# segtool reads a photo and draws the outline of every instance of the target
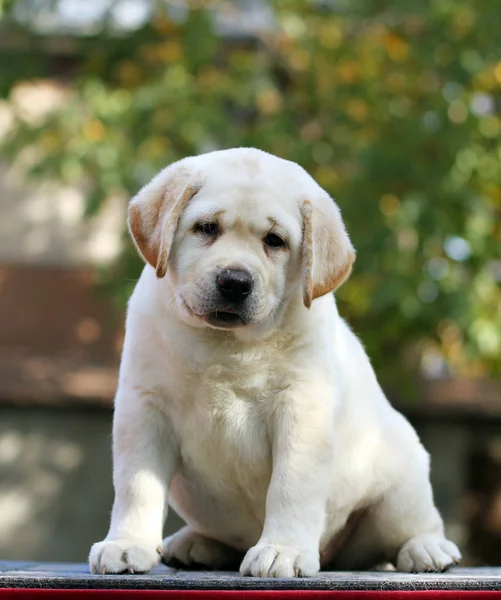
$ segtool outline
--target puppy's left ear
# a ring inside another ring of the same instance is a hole
[[[302,255],[303,277],[303,298],[305,307],[310,308],[312,300],[333,291],[341,285],[349,276],[355,259],[355,252],[343,223],[338,205],[325,193],[313,201],[305,200],[300,208],[303,221]]]
[[[201,185],[194,182],[193,174],[185,167],[177,162],[162,171],[149,183],[142,188],[129,204],[129,216],[128,220],[129,230],[139,252],[146,262],[155,268],[157,277],[161,278],[165,276],[167,271],[168,259],[178,222],[183,211],[193,197],[200,189]]]

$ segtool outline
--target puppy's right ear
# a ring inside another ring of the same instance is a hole
[[[129,204],[128,217],[128,224],[130,233],[139,252],[146,262],[155,268],[157,277],[162,278],[166,274],[169,255],[179,220],[183,211],[193,197],[200,190],[201,185],[193,182],[193,175],[185,166],[174,164],[161,171],[152,181],[142,188]]]

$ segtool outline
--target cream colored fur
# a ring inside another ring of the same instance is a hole
[[[131,201],[130,228],[139,250],[148,261],[129,303],[113,430],[115,500],[108,536],[90,549],[90,567],[95,573],[147,572],[162,558],[173,564],[230,568],[238,561],[242,575],[282,577],[312,576],[321,568],[365,568],[387,559],[404,571],[443,570],[461,558],[456,546],[444,537],[442,521],[434,505],[429,479],[429,460],[412,427],[386,400],[361,344],[338,313],[332,291],[348,276],[355,256],[336,205],[300,166],[254,149],[232,149],[185,159],[165,169]],[[209,325],[204,317],[213,298],[213,278],[218,268],[242,268],[252,273],[254,284],[246,325],[232,329]],[[162,529],[169,504],[186,520],[187,527],[162,542]],[[221,228],[217,240],[204,239],[195,224],[215,220]],[[288,245],[280,250],[266,248],[263,239],[270,230],[280,235]]]

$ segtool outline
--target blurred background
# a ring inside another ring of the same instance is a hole
[[[255,146],[301,164],[338,200],[358,254],[353,276],[337,293],[339,309],[362,339],[389,398],[413,421],[432,456],[432,480],[449,534],[464,550],[465,565],[501,564],[501,56],[499,0],[240,0],[211,2],[200,0],[0,0],[0,559],[84,561],[92,543],[105,537],[112,500],[110,431],[125,304],[142,266],[125,232],[126,201],[164,165],[187,155],[234,146]],[[180,521],[171,515],[166,530],[176,529]]]

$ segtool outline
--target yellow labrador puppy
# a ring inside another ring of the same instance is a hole
[[[435,507],[429,480],[429,459],[412,427],[386,400],[360,342],[338,314],[332,292],[349,276],[355,255],[336,204],[300,166],[255,149],[238,148],[187,158],[165,168],[130,202],[129,227],[137,248],[147,263],[129,303],[113,430],[115,499],[108,537],[91,548],[90,565],[93,573],[148,572],[161,558],[169,564],[228,569],[239,559],[241,574],[262,577],[312,576],[321,568],[364,568],[387,558],[403,571],[443,570],[460,559],[458,548],[444,537],[443,522]],[[162,530],[169,504],[185,519],[187,526],[162,542]]]

